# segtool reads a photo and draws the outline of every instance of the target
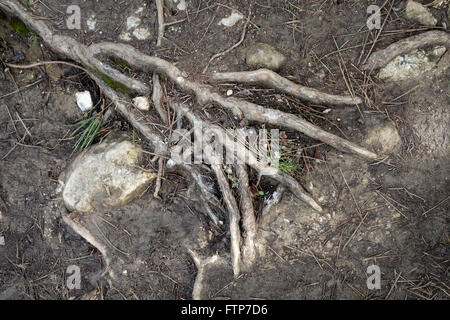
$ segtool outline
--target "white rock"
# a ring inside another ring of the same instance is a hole
[[[230,90],[227,90],[226,94],[227,96],[231,96],[233,94],[233,90],[229,89]]]
[[[59,193],[63,190],[64,186],[64,181],[58,180],[58,186],[56,190],[54,191],[57,193]]]
[[[186,9],[186,5],[185,0],[178,0],[177,9],[180,10],[184,10]]]
[[[5,237],[4,236],[0,236],[0,246],[5,246]]]
[[[87,21],[87,25],[89,30],[92,31],[94,31],[96,26],[96,20],[94,20],[95,16],[91,16]]]
[[[165,6],[169,8],[170,10],[175,11],[182,11],[186,10],[186,1],[184,0],[165,0]]]
[[[136,108],[143,111],[148,111],[150,107],[150,105],[147,97],[137,97],[133,99],[133,103]]]
[[[330,108],[326,109],[322,112],[326,114],[330,112],[332,109],[328,109]]]
[[[167,159],[166,166],[167,168],[171,168],[175,166],[176,164],[176,162],[174,160],[170,159],[168,161]]]
[[[243,15],[237,12],[233,11],[231,15],[228,17],[224,18],[219,21],[218,25],[222,25],[226,27],[230,27],[236,24],[236,22],[237,22],[243,18]]]
[[[90,92],[89,91],[85,91],[83,92],[79,92],[75,93],[76,98],[76,102],[78,106],[83,112],[91,110],[93,108],[93,104]]]

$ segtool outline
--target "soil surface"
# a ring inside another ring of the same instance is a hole
[[[186,10],[166,10],[166,31],[161,47],[157,47],[157,13],[154,1],[27,0],[29,10],[42,19],[57,33],[69,35],[86,44],[104,41],[125,42],[118,37],[126,28],[127,18],[139,11],[141,22],[150,32],[145,41],[131,37],[129,43],[146,53],[168,59],[197,81],[206,81],[209,71],[250,71],[245,62],[245,48],[256,42],[268,43],[287,56],[286,63],[277,73],[298,83],[331,93],[348,95],[351,89],[366,102],[358,107],[338,107],[310,104],[272,89],[237,84],[224,84],[217,87],[224,95],[230,88],[235,95],[256,103],[302,116],[326,130],[388,156],[381,162],[371,163],[284,128],[282,142],[289,171],[325,209],[319,214],[286,191],[280,203],[261,217],[263,199],[274,191],[271,181],[263,179],[257,187],[265,194],[254,198],[259,224],[257,242],[258,259],[254,269],[234,279],[229,265],[205,273],[203,298],[216,299],[450,299],[449,262],[450,125],[449,104],[449,75],[450,56],[448,51],[434,69],[419,78],[397,83],[383,83],[374,75],[366,78],[360,68],[368,54],[401,39],[431,29],[408,21],[403,16],[404,1],[390,1],[382,11],[382,20],[386,19],[381,35],[376,39],[377,30],[368,31],[366,9],[373,1],[223,0],[219,1],[186,0]],[[70,163],[76,138],[71,136],[76,121],[84,116],[75,103],[75,91],[91,90],[95,102],[101,97],[94,83],[81,71],[64,65],[51,65],[21,70],[7,67],[2,62],[26,64],[38,61],[62,59],[49,50],[32,34],[18,32],[6,15],[0,14],[0,237],[0,299],[191,299],[197,269],[186,248],[195,248],[204,258],[216,254],[229,260],[230,243],[227,228],[218,231],[206,216],[191,179],[176,172],[168,172],[163,180],[160,200],[153,197],[153,185],[139,198],[122,208],[94,213],[97,228],[109,243],[121,266],[118,282],[105,281],[102,275],[104,264],[101,254],[63,222],[61,216],[69,214],[57,192],[59,175]],[[239,41],[246,18],[229,27],[217,24],[222,18],[230,16],[233,8],[250,19],[244,41],[234,50],[211,62],[205,75],[201,73],[213,55],[229,48]],[[96,143],[112,130],[127,131],[139,141],[138,135],[124,119],[115,114],[98,132]],[[82,22],[80,30],[68,30],[65,23],[67,5],[80,5]],[[214,106],[207,106],[206,111],[216,121],[230,127],[237,126],[228,113]],[[82,277],[80,289],[68,289],[67,268],[72,265],[79,266]],[[381,272],[381,289],[369,290],[367,267],[377,265]],[[440,9],[430,8],[441,25],[449,22],[446,7]],[[168,95],[175,95],[173,84],[164,80],[163,86]],[[87,20],[94,16],[95,30],[89,30]],[[149,170],[154,170],[148,153],[145,164]],[[149,122],[158,122],[157,114],[148,115]],[[258,184],[256,175],[251,172],[251,184]],[[151,82],[151,75],[140,76],[144,81]]]

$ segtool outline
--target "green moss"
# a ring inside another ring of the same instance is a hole
[[[27,27],[20,19],[14,18],[13,18],[10,23],[11,27],[20,35],[25,36],[29,33],[29,29]]]
[[[131,91],[129,88],[124,85],[114,81],[109,77],[105,75],[103,78],[104,82],[110,87],[114,89],[117,89],[125,93],[129,94]]]
[[[125,61],[119,58],[114,58],[114,62],[123,70],[126,71],[131,72],[131,69],[132,70],[130,65]]]

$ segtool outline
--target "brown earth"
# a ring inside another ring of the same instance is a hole
[[[140,7],[145,7],[143,20],[152,32],[145,41],[132,40],[131,44],[143,51],[173,61],[192,78],[207,80],[201,73],[211,56],[230,47],[240,39],[244,20],[227,29],[217,23],[237,8],[246,17],[251,3],[251,20],[245,40],[238,48],[211,63],[209,71],[246,71],[245,48],[257,41],[269,43],[287,56],[287,62],[278,73],[299,83],[332,93],[348,94],[343,72],[359,97],[368,97],[360,108],[311,105],[270,89],[230,84],[218,86],[221,93],[231,89],[251,101],[300,115],[330,131],[390,156],[384,163],[369,163],[288,130],[283,145],[290,151],[289,158],[295,166],[292,173],[324,208],[324,213],[317,213],[287,192],[268,216],[261,217],[257,243],[258,260],[254,269],[233,281],[231,271],[225,267],[209,271],[205,281],[205,298],[248,299],[444,299],[450,298],[449,263],[449,129],[449,53],[442,58],[437,67],[420,78],[396,84],[381,83],[374,76],[366,83],[359,67],[372,46],[363,44],[374,39],[376,33],[366,28],[366,7],[374,1],[245,1],[235,0],[211,1],[187,0],[187,11],[166,13],[166,23],[185,19],[167,28],[161,49],[156,47],[157,24],[155,4],[151,1],[67,1],[47,0],[32,3],[30,8],[36,16],[42,16],[55,31],[69,35],[84,43],[118,40],[127,18]],[[162,200],[154,199],[150,190],[131,203],[119,209],[96,213],[99,228],[122,260],[122,274],[118,283],[107,283],[100,275],[104,267],[100,253],[62,222],[61,216],[67,213],[56,189],[58,176],[69,163],[76,138],[70,136],[74,122],[82,116],[75,103],[74,92],[89,89],[98,101],[99,94],[93,83],[79,70],[57,65],[21,70],[1,66],[0,79],[0,232],[6,243],[0,247],[0,299],[68,299],[85,297],[92,292],[105,299],[191,299],[196,268],[185,247],[190,244],[201,247],[204,257],[217,253],[228,260],[229,234],[214,228],[205,216],[189,179],[173,172],[168,174],[161,190]],[[36,39],[16,32],[3,14],[0,18],[0,60],[20,64],[59,59]],[[401,17],[404,1],[393,1],[393,10],[374,48],[379,50],[400,39],[427,30]],[[66,6],[78,3],[82,13],[82,30],[66,30]],[[66,285],[66,270],[69,265],[79,265],[83,277],[81,289],[69,290]],[[381,271],[381,290],[369,290],[366,285],[368,265],[377,264]],[[103,126],[96,141],[113,129],[132,131],[126,121],[116,116]],[[223,122],[230,121],[225,113],[211,106],[207,111]],[[447,9],[431,9],[439,21],[448,23]],[[94,13],[97,31],[88,31],[86,21]],[[266,196],[274,189],[267,180],[260,185]],[[173,84],[164,83],[167,93],[173,94]],[[254,200],[259,213],[263,195]],[[334,40],[344,50],[337,52]]]

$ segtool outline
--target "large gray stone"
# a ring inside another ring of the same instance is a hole
[[[141,194],[156,175],[143,170],[137,167],[142,155],[142,149],[131,141],[125,133],[113,133],[101,143],[92,146],[80,153],[60,176],[59,180],[62,186],[62,194],[65,205],[70,211],[75,210],[83,212],[88,212],[97,208],[108,208],[121,206],[131,201]]]
[[[258,66],[262,66],[270,69],[275,70],[279,69],[286,61],[286,57],[271,46],[267,44],[263,43],[255,43],[248,48],[246,52],[246,62],[248,65],[253,67]]]

